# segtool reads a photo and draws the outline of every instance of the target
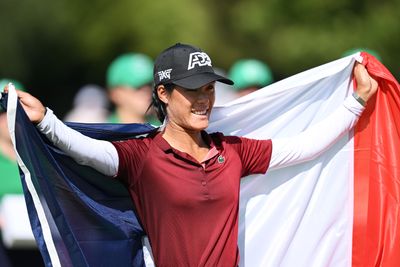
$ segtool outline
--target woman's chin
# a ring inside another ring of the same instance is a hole
[[[191,121],[190,126],[190,128],[196,131],[200,131],[204,130],[208,127],[209,123],[208,117],[204,116],[206,118],[200,118],[202,119],[197,118]]]
[[[193,118],[194,123],[193,123],[197,128],[201,128],[201,130],[203,130],[208,127],[209,123],[209,118],[208,114],[204,115],[194,115]]]

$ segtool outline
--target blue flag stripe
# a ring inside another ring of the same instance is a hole
[[[34,226],[34,233],[39,237],[37,238],[38,246],[42,248],[41,250],[42,256],[44,258],[46,266],[61,266],[55,247],[53,239],[50,232],[50,228],[47,222],[44,210],[40,202],[39,197],[32,182],[30,173],[25,164],[16,150],[18,164],[23,174],[23,179],[22,179],[24,194],[26,197],[27,206],[32,226]],[[15,125],[17,109],[17,96],[15,90],[11,87],[9,90],[7,106],[8,108],[7,117],[10,134],[14,145],[16,149]]]
[[[0,104],[4,107],[8,106],[8,115],[12,129],[13,141],[18,152],[21,174],[26,202],[33,232],[46,266],[144,266],[141,238],[144,233],[134,211],[133,204],[125,187],[117,181],[104,176],[93,169],[78,164],[49,143],[30,122],[11,89],[9,95],[1,99]],[[79,124],[69,123],[69,126],[91,137],[106,140],[120,140],[142,136],[154,130],[152,126],[145,124],[120,125],[116,124]],[[9,98],[8,104],[5,98]]]

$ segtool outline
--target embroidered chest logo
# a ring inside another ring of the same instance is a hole
[[[170,79],[170,76],[172,69],[166,69],[168,70],[159,71],[158,73],[160,81],[162,81],[164,79]]]
[[[201,66],[212,66],[210,57],[204,52],[194,52],[189,55],[189,57],[188,70],[193,69],[196,65]]]
[[[219,163],[221,164],[225,162],[225,159],[221,154],[218,158],[218,163]]]

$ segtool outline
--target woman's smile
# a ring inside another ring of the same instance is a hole
[[[208,115],[209,107],[195,107],[197,108],[192,108],[191,112],[196,115]]]

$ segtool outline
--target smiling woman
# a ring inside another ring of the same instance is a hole
[[[156,58],[154,69],[154,76],[155,86],[153,94],[153,104],[156,108],[158,116],[162,122],[167,114],[165,109],[166,105],[165,93],[171,94],[175,86],[188,91],[192,90],[196,91],[210,83],[217,81],[232,85],[232,81],[215,73],[212,64],[210,57],[204,52],[199,49],[192,46],[179,43],[165,50]],[[163,95],[164,100],[160,102],[159,94]],[[211,111],[212,106],[208,109]]]
[[[206,133],[215,98],[215,82],[221,82],[232,85],[232,81],[222,76],[215,74],[210,57],[203,51],[190,45],[176,44],[162,52],[155,61],[154,78],[153,102],[163,126],[144,137],[122,141],[110,142],[89,138],[64,125],[48,108],[46,113],[44,106],[35,98],[27,93],[19,92],[18,96],[31,121],[37,123],[37,128],[55,145],[80,164],[87,165],[104,174],[119,180],[127,187],[139,218],[149,238],[156,266],[237,266],[239,262],[238,237],[238,220],[240,179],[251,174],[265,173],[269,167],[282,167],[313,159],[334,143],[354,126],[365,107],[356,98],[366,101],[377,91],[377,84],[361,64],[355,64],[354,73],[358,88],[354,95],[347,98],[342,106],[321,122],[294,137],[284,139],[258,140],[235,136],[226,136],[221,133]]]
[[[164,89],[162,85],[157,87],[157,92],[162,102],[166,104],[168,124],[170,123],[177,127],[187,130],[192,129],[196,131],[203,130],[208,127],[208,121],[215,99],[215,82],[211,82],[197,89],[189,89],[176,86],[174,90],[170,93]]]

